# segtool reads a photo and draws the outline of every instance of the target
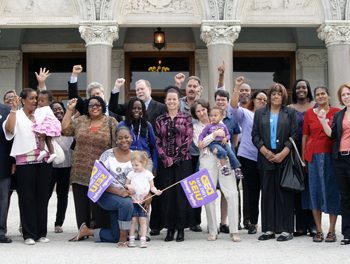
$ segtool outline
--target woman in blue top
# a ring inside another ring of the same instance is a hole
[[[155,175],[157,168],[157,159],[158,155],[157,151],[155,147],[155,135],[151,123],[147,121],[146,108],[144,102],[136,97],[130,99],[127,107],[125,120],[119,123],[118,127],[126,126],[130,129],[132,138],[133,140],[130,149],[133,150],[146,151],[149,157],[149,162],[147,168]]]

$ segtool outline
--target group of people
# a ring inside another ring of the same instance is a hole
[[[205,205],[208,228],[208,241],[216,241],[219,232],[230,233],[232,241],[240,242],[240,192],[237,186],[242,180],[243,190],[243,224],[250,234],[256,234],[260,207],[262,234],[257,238],[261,241],[272,239],[278,234],[277,241],[288,241],[295,237],[309,234],[315,242],[336,242],[335,226],[338,215],[342,215],[342,245],[350,244],[350,85],[344,84],[339,89],[337,95],[343,110],[330,106],[328,89],[324,87],[315,87],[313,96],[310,85],[307,80],[298,79],[292,89],[292,104],[288,105],[288,92],[281,83],[275,83],[266,91],[253,91],[242,76],[237,78],[230,97],[224,86],[224,65],[219,67],[219,80],[215,98],[215,106],[200,98],[203,88],[198,77],[190,76],[185,86],[185,96],[181,97],[181,90],[186,78],[181,72],[174,77],[175,85],[165,88],[165,104],[155,101],[151,96],[151,84],[146,80],[138,80],[135,84],[136,96],[123,105],[118,103],[120,89],[124,85],[125,79],[117,79],[107,104],[102,85],[96,82],[90,83],[87,88],[87,100],[78,96],[78,76],[83,70],[81,65],[74,65],[68,85],[69,100],[66,107],[60,102],[52,102],[52,94],[45,86],[45,80],[51,74],[43,68],[37,74],[38,90],[24,88],[18,97],[13,90],[4,94],[4,104],[0,104],[1,140],[0,189],[0,243],[10,243],[11,239],[6,236],[6,223],[9,201],[14,183],[19,198],[20,222],[25,244],[47,243],[47,207],[55,185],[58,199],[54,232],[62,233],[68,199],[68,194],[70,183],[72,187],[78,233],[69,241],[80,241],[92,236],[96,241],[117,243],[118,247],[136,247],[136,239],[140,239],[140,247],[147,247],[149,226],[151,236],[159,235],[162,229],[167,229],[164,241],[185,241],[184,229],[189,228],[193,231],[201,231],[201,208],[192,209],[179,183],[166,191],[161,191],[203,168],[207,169],[214,184],[221,192],[221,214],[219,226],[217,221],[215,200]],[[296,142],[302,158],[307,162],[306,187],[302,193],[296,193],[282,188],[279,182],[293,145],[290,138]],[[87,196],[91,172],[96,159],[102,162],[114,179],[95,204]],[[324,237],[322,228],[322,213],[329,214],[329,229]]]

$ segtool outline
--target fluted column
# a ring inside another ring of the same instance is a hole
[[[197,49],[195,52],[196,70],[195,75],[201,78],[201,85],[204,87],[201,96],[201,98],[208,101],[209,100],[208,89],[208,53],[206,49]]]
[[[217,70],[218,66],[225,62],[225,86],[228,91],[232,91],[233,79],[233,46],[235,41],[238,37],[241,29],[240,25],[238,21],[208,21],[202,21],[201,32],[201,39],[206,43],[208,50],[208,62],[209,80],[208,91],[209,101],[213,103],[214,99],[215,87],[217,86],[218,78],[219,74]]]
[[[318,36],[321,40],[325,41],[327,47],[328,59],[328,85],[332,96],[331,101],[332,105],[337,105],[336,92],[339,86],[344,83],[348,83],[350,80],[350,21],[329,21],[322,25],[318,29]]]
[[[16,50],[4,50],[0,52],[0,91],[1,97],[7,90],[15,90],[19,94],[22,89],[21,70],[20,64],[22,56],[21,52]]]
[[[113,41],[119,38],[118,31],[118,25],[115,23],[103,21],[95,21],[92,23],[88,22],[82,23],[79,29],[81,36],[86,42],[87,54],[87,83],[95,81],[99,82],[103,85],[105,89],[105,94],[107,98],[110,94],[111,84],[111,62]]]

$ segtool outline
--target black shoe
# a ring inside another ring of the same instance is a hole
[[[155,236],[160,235],[160,230],[156,229],[151,229],[150,234],[151,236]]]
[[[12,241],[12,240],[4,235],[0,235],[0,243],[11,243]]]
[[[174,239],[175,230],[173,229],[169,229],[168,228],[166,237],[164,241],[166,242],[173,241]]]
[[[267,234],[265,233],[263,234],[258,237],[258,240],[263,241],[271,239],[274,239],[275,238],[275,234],[274,233],[270,234]]]
[[[184,229],[179,229],[177,232],[176,242],[180,242],[184,241]]]
[[[196,225],[191,227],[190,226],[190,230],[194,232],[202,232],[202,229],[200,225]]]
[[[277,239],[277,241],[282,242],[287,241],[293,239],[293,235],[290,233],[287,235],[282,235],[284,234],[280,235]]]
[[[222,233],[228,233],[226,234],[230,233],[229,228],[230,227],[226,224],[222,224],[220,223],[219,231]]]
[[[309,236],[313,238],[314,237],[316,236],[317,232],[316,230],[311,230],[310,229]]]
[[[257,232],[256,226],[254,225],[250,225],[248,228],[248,234],[256,234]]]
[[[344,239],[340,241],[342,242],[339,244],[344,245],[349,245],[350,243],[350,239],[346,238],[348,239]]]
[[[293,235],[294,237],[298,237],[307,235],[307,231],[297,231],[293,233]]]
[[[238,225],[238,230],[242,230],[242,227],[240,223]]]

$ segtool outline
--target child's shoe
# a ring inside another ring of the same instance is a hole
[[[147,244],[146,237],[141,237],[140,242],[140,248],[147,248]]]
[[[222,166],[220,171],[222,175],[226,176],[230,176],[231,173],[229,168],[227,167],[229,166],[224,165],[226,166]]]
[[[50,155],[47,161],[47,163],[51,163],[52,162],[56,159],[57,155],[57,154],[54,153]]]
[[[244,177],[244,176],[241,169],[240,168],[236,168],[235,170],[234,168],[235,174],[236,179],[243,179]]]
[[[135,247],[136,246],[135,241],[135,236],[130,236],[129,239],[128,243],[128,247]]]
[[[37,161],[42,161],[46,155],[46,151],[45,150],[41,150],[43,151],[40,151],[38,158],[37,156]]]

